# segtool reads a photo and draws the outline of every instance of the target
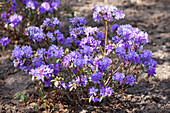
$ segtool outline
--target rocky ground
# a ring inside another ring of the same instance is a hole
[[[72,4],[75,11],[75,15],[81,16],[85,16],[91,26],[98,26],[100,30],[104,29],[101,23],[97,23],[92,20],[92,13],[91,9],[97,5],[103,5],[105,4],[114,5],[124,10],[126,18],[117,22],[120,24],[128,23],[138,27],[144,31],[148,32],[151,43],[145,47],[153,51],[154,56],[158,62],[157,71],[157,77],[152,79],[139,82],[132,87],[127,88],[126,93],[118,95],[110,101],[106,99],[100,104],[89,105],[83,106],[72,106],[58,102],[54,105],[55,107],[55,112],[83,112],[81,113],[90,112],[118,112],[122,113],[126,112],[143,113],[166,113],[170,112],[170,0],[94,0],[90,1],[90,0],[85,1],[81,0],[77,0],[76,2]],[[10,56],[11,49],[9,49],[0,52],[0,112],[5,113],[13,113],[17,112],[29,113],[33,112],[31,108],[31,103],[28,103],[27,105],[19,103],[19,100],[13,99],[13,95],[18,92],[21,92],[25,90],[30,92],[28,96],[35,92],[35,84],[30,80],[28,75],[18,69],[14,68]],[[43,113],[43,109],[38,111]]]

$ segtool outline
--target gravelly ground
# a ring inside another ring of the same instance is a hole
[[[101,5],[105,4],[114,5],[124,10],[126,17],[124,20],[117,22],[120,24],[128,23],[138,27],[144,31],[148,32],[150,36],[151,43],[145,47],[153,51],[154,56],[158,62],[157,72],[157,76],[152,81],[146,80],[137,84],[131,88],[127,88],[127,93],[118,95],[110,102],[106,99],[102,104],[98,105],[74,106],[60,104],[56,103],[55,108],[56,112],[67,112],[73,110],[76,112],[122,112],[157,113],[166,113],[170,112],[170,1],[168,0],[113,0],[104,0],[94,0],[91,2],[86,2],[82,0],[77,0],[77,5],[73,4],[75,10],[75,14],[79,16],[86,16],[90,25],[95,26],[97,25],[101,31],[103,28],[101,23],[97,23],[92,20],[92,13],[91,9],[97,5]],[[35,85],[25,76],[29,76],[23,72],[19,70],[14,68],[12,63],[10,60],[10,54],[11,50],[7,50],[0,53],[0,112],[9,113],[21,112],[28,113],[32,112],[30,104],[26,105],[22,104],[19,104],[18,100],[14,100],[12,96],[17,92],[20,92],[27,89],[31,93],[33,93]]]

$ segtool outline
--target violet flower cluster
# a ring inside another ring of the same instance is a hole
[[[50,15],[51,15],[55,14],[58,9],[60,5],[60,1],[58,0],[41,0],[43,1],[37,0],[24,0],[20,1],[14,0],[9,0],[7,1],[1,2],[3,5],[1,13],[1,19],[4,26],[5,27],[6,27],[8,31],[8,28],[9,26],[13,28],[14,28],[15,32],[20,32],[15,34],[17,35],[19,34],[23,34],[23,32],[27,26],[27,24],[37,24],[37,22],[33,22],[33,20],[37,20],[40,17],[37,17],[38,16],[43,17],[41,16],[43,13],[44,17],[51,17]],[[44,22],[45,25],[50,27],[59,26],[57,27],[61,26],[61,25],[60,21],[56,18],[50,18],[52,19],[47,18],[46,19]],[[41,41],[43,38],[41,37],[37,39]],[[47,15],[48,13],[52,13],[49,15]],[[18,29],[20,30],[16,30],[16,28]],[[52,22],[53,24],[50,23]],[[36,19],[34,18],[36,17]]]
[[[8,37],[3,37],[0,39],[0,43],[2,47],[4,47],[8,46],[9,42],[10,44],[10,39],[9,41]]]
[[[41,27],[29,26],[25,32],[29,39],[35,43],[38,44],[38,48],[33,50],[31,46],[24,46],[22,47],[16,46],[12,54],[14,61],[14,66],[19,67],[24,70],[47,86],[53,86],[57,89],[64,91],[77,92],[82,95],[81,98],[89,98],[89,102],[101,102],[103,98],[108,97],[112,97],[117,88],[124,85],[131,86],[136,83],[136,76],[140,76],[137,72],[143,69],[149,76],[153,76],[157,73],[155,71],[157,63],[152,56],[152,51],[144,50],[143,47],[145,44],[149,43],[148,34],[131,25],[127,24],[123,25],[113,24],[110,29],[113,36],[111,41],[106,44],[105,42],[107,38],[107,28],[105,33],[100,32],[97,27],[92,27],[86,26],[87,22],[84,17],[76,17],[70,20],[69,35],[70,36],[66,37],[57,29],[61,26],[61,22],[55,17],[52,18],[46,18],[43,23]],[[115,7],[98,6],[94,8],[93,17],[95,21],[103,20],[105,22],[109,22],[114,21],[114,19],[118,20],[125,17],[123,12]],[[45,2],[42,6],[46,6],[46,9],[50,10],[50,3]]]

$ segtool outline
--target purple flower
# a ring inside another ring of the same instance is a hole
[[[83,85],[85,88],[87,84],[88,83],[87,78],[86,79],[84,75],[81,75],[81,83],[80,81],[80,77],[77,77],[75,83],[77,83],[79,85]]]
[[[124,57],[126,55],[126,51],[125,46],[124,44],[119,44],[117,48],[116,47],[116,52],[119,56],[119,58]]]
[[[23,54],[24,55],[23,49],[22,51],[18,45],[16,46],[15,47],[13,51],[12,56],[19,59],[22,58]]]
[[[46,20],[44,20],[43,25],[47,27],[52,27],[53,28],[57,27],[61,27],[61,22],[57,19],[59,18],[54,17],[56,18],[52,17],[50,20],[50,18],[46,18]]]
[[[92,52],[95,50],[93,48],[85,45],[84,47],[83,45],[83,49],[80,49],[81,53],[87,55],[92,55]]]
[[[96,47],[101,43],[97,40],[96,40],[91,36],[87,37],[86,37],[81,40],[80,45],[82,47],[82,49],[85,45],[91,47],[95,50],[96,50]]]
[[[131,61],[136,65],[141,63],[141,61],[139,60],[141,60],[139,56],[136,52],[132,51],[129,51],[127,56],[125,57],[130,61]]]
[[[101,62],[100,60],[99,62],[99,66],[98,66],[101,71],[104,72],[106,71],[109,66],[110,68],[110,66],[112,62],[112,60],[108,58],[104,57]]]
[[[132,86],[136,80],[135,79],[132,75],[128,75],[127,77],[126,75],[126,84],[130,84]]]
[[[112,88],[108,87],[105,87],[106,93],[105,91],[105,96],[106,96],[110,97],[113,93],[113,92]]]
[[[118,36],[114,36],[116,37],[112,37],[112,41],[117,44],[117,43],[121,43],[119,42],[123,39]]]
[[[84,31],[84,27],[80,27],[76,28],[73,28],[75,29],[71,28],[69,29],[70,31],[69,30],[70,36],[70,37],[75,38],[79,37],[80,36],[84,36],[85,35]]]
[[[27,58],[31,57],[31,56],[33,52],[31,46],[23,46],[20,48],[19,46],[15,46],[14,50],[13,51],[12,56],[16,58],[20,58],[19,59],[24,57]]]
[[[1,41],[0,39],[1,46],[6,46],[4,47],[8,46],[9,42],[10,44],[10,39],[9,41],[8,37],[2,37]]]
[[[85,20],[85,17],[76,17],[72,19],[70,19],[70,23],[71,23],[73,27],[79,27],[84,25],[88,22]]]
[[[40,67],[41,65],[45,65],[45,62],[43,61],[39,58],[34,58],[32,61],[33,65],[36,67]]]
[[[107,52],[109,53],[113,51],[114,51],[114,49],[113,45],[107,45],[106,48]]]
[[[117,72],[116,74],[115,72],[115,76],[112,76],[113,80],[119,81],[120,83],[121,84],[122,84],[125,77],[123,73],[121,73]]]
[[[74,61],[76,59],[81,59],[81,54],[77,51],[72,51],[74,52],[70,53],[63,57],[63,62],[62,63],[64,67],[66,67],[72,62],[70,61]]]
[[[120,11],[116,11],[115,14],[115,19],[119,20],[120,19],[124,18],[125,16],[125,15],[122,10],[118,10]]]
[[[100,83],[100,81],[104,75],[100,72],[99,72],[95,74],[93,74],[91,75],[91,79],[93,82],[93,83],[97,84],[95,83]]]
[[[10,21],[10,25],[9,23],[10,26],[15,28],[22,22],[22,18],[24,18],[20,15],[16,14],[12,15],[11,15],[9,19]]]
[[[34,9],[35,9],[35,5],[33,1],[29,0],[31,1],[26,2],[26,4],[27,8]]]
[[[92,95],[96,96],[97,94],[98,89],[96,89],[93,87],[89,89],[89,95],[91,96]]]
[[[22,0],[22,3],[25,4],[26,4],[28,0]]]
[[[79,58],[81,59],[74,59],[74,65],[77,67],[84,67],[84,63],[85,65],[84,60],[85,59]]]
[[[114,32],[115,30],[116,29],[120,26],[117,24],[113,24],[111,27],[111,31]]]
[[[66,38],[64,43],[65,45],[70,47],[72,45],[73,39],[74,38],[68,37],[67,36],[67,40]]]
[[[96,21],[100,21],[104,19],[104,20],[109,21],[113,21],[113,17],[116,17],[114,18],[119,19],[124,18],[125,14],[120,10],[120,11],[116,9],[118,8],[111,6],[96,6],[93,10],[93,19]]]
[[[53,46],[50,46],[47,52],[47,58],[53,58],[51,57],[58,58],[62,58],[62,57],[64,53],[64,51],[62,47],[60,47],[60,48],[55,45],[51,45]]]
[[[50,10],[50,6],[49,2],[44,2],[41,4],[41,8],[42,6],[46,11]]]
[[[46,49],[42,48],[41,49],[37,51],[37,54],[40,59],[44,60],[44,55],[45,57],[47,53]]]
[[[104,45],[105,41],[105,34],[101,32],[97,32],[96,38],[99,40],[101,45]]]
[[[39,13],[42,14],[46,12],[46,9],[45,8],[40,6],[38,9]]]
[[[23,57],[29,58],[30,56],[31,58],[32,52],[33,54],[32,47],[31,46],[22,46],[21,49],[24,53]]]
[[[63,43],[65,39],[64,35],[58,30],[56,30],[55,32],[54,30],[54,34],[57,38],[57,41],[62,44],[63,44]]]
[[[6,22],[9,15],[8,15],[6,11],[5,11],[1,13],[1,17],[2,21],[5,21]]]
[[[94,102],[98,102],[99,100],[99,98],[97,97],[92,97],[92,101]]]
[[[51,5],[53,9],[57,10],[60,5],[60,1],[57,0],[53,2],[52,3]]]
[[[44,82],[45,81],[44,78],[50,79],[52,75],[54,70],[48,67],[50,66],[47,65],[41,65],[40,67],[33,69],[32,68],[30,72],[29,73],[30,75],[35,76],[38,80],[42,80]]]
[[[98,28],[97,27],[91,28],[93,27],[86,27],[84,31],[87,36],[91,35],[95,35],[96,32],[98,32]]]
[[[146,69],[147,69],[148,66],[148,70],[145,72],[149,73],[147,74],[153,76],[157,73],[155,72],[157,64],[157,63],[154,59],[150,59],[148,62],[147,60],[142,63],[144,64]]]
[[[45,35],[53,41],[55,41],[55,38],[52,32],[48,31],[49,32]]]
[[[31,26],[27,28],[26,33],[27,36],[30,36],[30,40],[31,38],[34,42],[38,41],[36,42],[41,43],[44,38],[45,38],[45,34],[43,33],[43,29],[38,27],[32,26]]]

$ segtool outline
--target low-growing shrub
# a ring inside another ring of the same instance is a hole
[[[29,38],[34,45],[28,45],[20,47],[16,45],[12,54],[13,58],[13,62],[15,67],[19,67],[32,76],[33,80],[37,80],[48,87],[52,87],[56,90],[61,92],[62,95],[67,95],[69,100],[74,101],[69,96],[76,93],[78,96],[77,98],[80,103],[82,99],[83,100],[87,100],[95,102],[100,102],[106,97],[110,97],[114,95],[119,87],[123,87],[128,85],[132,86],[135,82],[137,77],[140,76],[138,73],[141,69],[149,75],[147,76],[154,76],[157,63],[152,57],[152,52],[147,50],[143,50],[143,46],[149,42],[147,33],[142,31],[139,29],[128,24],[122,25],[115,24],[116,20],[122,19],[125,15],[122,10],[117,9],[116,7],[110,6],[98,6],[93,9],[93,17],[94,21],[103,21],[105,26],[105,32],[100,32],[97,27],[91,27],[87,26],[87,22],[84,17],[76,17],[70,20],[70,27],[69,31],[70,37],[65,37],[58,29],[62,23],[55,17],[50,18],[46,18],[41,26],[29,26],[25,33]],[[111,33],[113,37],[109,41],[108,32],[112,32]]]
[[[14,39],[21,40],[25,39],[25,33],[24,35],[25,29],[25,28],[32,25],[36,26],[40,26],[45,18],[50,18],[55,16],[56,17],[60,18],[61,13],[59,12],[65,13],[68,9],[66,8],[69,8],[70,12],[73,13],[73,12],[69,7],[68,5],[66,6],[63,4],[62,6],[59,0],[5,0],[2,2],[0,2],[0,10],[1,16],[0,14],[1,21],[0,23],[3,29],[3,30],[7,33],[3,35],[10,37],[11,41]]]

